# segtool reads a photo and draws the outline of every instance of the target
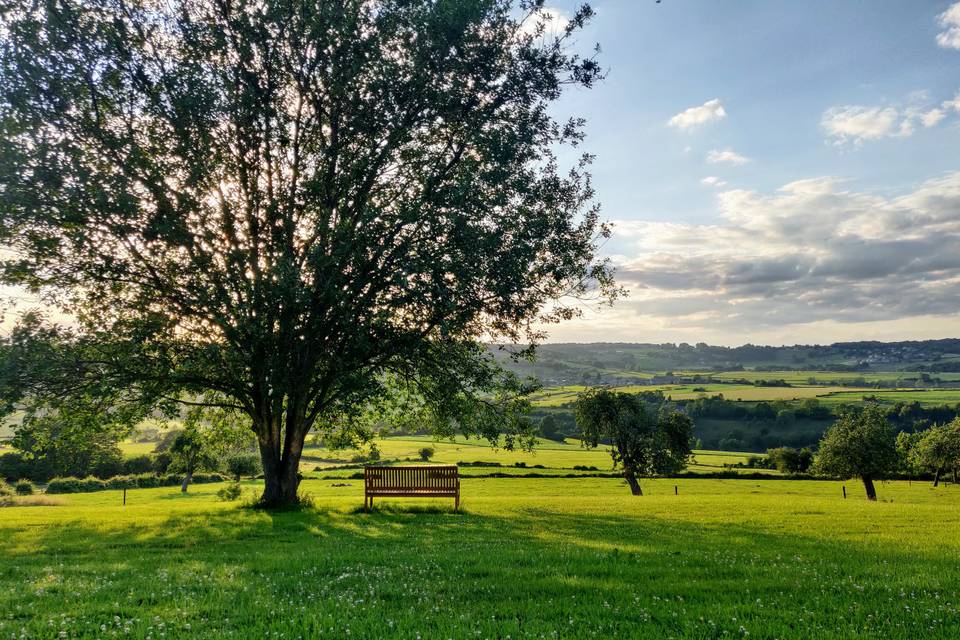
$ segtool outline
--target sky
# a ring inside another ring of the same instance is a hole
[[[582,318],[548,327],[551,342],[704,342],[721,345],[824,343],[852,340],[896,340],[960,337],[960,3],[956,0],[661,0],[593,0],[596,16],[571,46],[588,53],[597,42],[607,77],[594,88],[570,90],[555,106],[557,118],[586,117],[587,142],[560,159],[570,165],[583,150],[596,156],[591,172],[604,218],[614,224],[614,235],[600,250],[617,268],[617,280],[630,294],[611,308],[586,308]],[[573,0],[552,0],[546,14],[559,26],[576,10]]]
[[[680,0],[595,0],[596,16],[573,45],[586,51],[598,42],[607,78],[592,89],[571,91],[556,106],[557,117],[582,116],[588,120],[584,150],[597,155],[591,171],[604,218],[614,223],[614,236],[601,249],[617,266],[618,280],[630,293],[612,308],[588,309],[581,319],[550,327],[550,341],[705,342],[724,345],[822,343],[851,340],[904,340],[960,336],[960,2],[931,0],[766,0],[727,2]],[[561,23],[575,5],[556,0],[549,11]]]

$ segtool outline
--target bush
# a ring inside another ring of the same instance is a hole
[[[24,478],[37,482],[49,479],[52,475],[48,461],[44,459],[26,457],[20,452],[8,452],[0,456],[0,479],[5,479],[9,481],[13,481]]]
[[[424,447],[418,450],[418,455],[422,461],[428,461],[434,456],[435,452],[434,447]]]
[[[79,493],[84,491],[82,480],[74,477],[67,477],[59,478],[50,479],[46,492],[49,494],[60,494]]]
[[[14,487],[16,494],[21,496],[34,494],[35,490],[34,486],[32,482],[26,479],[21,479],[15,483]]]
[[[148,473],[155,470],[155,460],[153,456],[144,454],[131,457],[124,459],[122,463],[122,472],[127,475],[136,475]]]
[[[238,482],[233,482],[218,490],[217,495],[218,499],[222,501],[235,501],[240,498],[242,493],[241,486]]]
[[[9,485],[0,477],[0,497],[9,496],[13,496],[14,492],[13,488]]]
[[[259,457],[254,454],[245,453],[233,455],[227,458],[226,463],[226,469],[230,476],[233,477],[234,481],[239,482],[241,476],[256,476],[260,471],[261,464]]]
[[[94,477],[81,478],[71,477],[63,477],[53,478],[48,485],[47,493],[54,494],[83,493],[110,489],[115,490],[120,489],[151,488],[173,486],[179,486],[183,479],[183,475],[171,474],[161,476],[149,474],[115,476],[105,480]],[[221,482],[225,479],[221,474],[214,473],[210,474],[194,474],[193,483],[212,483]]]
[[[128,476],[115,476],[105,480],[106,488],[111,489],[130,489],[139,487],[137,477],[126,475]]]

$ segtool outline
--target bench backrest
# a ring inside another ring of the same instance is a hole
[[[430,466],[365,467],[365,484],[368,489],[392,489],[397,490],[408,489],[427,490],[431,489],[440,490],[455,490],[458,485],[458,468],[454,466],[437,466]]]

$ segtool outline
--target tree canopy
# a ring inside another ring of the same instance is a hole
[[[856,477],[863,480],[868,500],[876,500],[876,492],[873,480],[886,478],[897,470],[899,459],[894,434],[883,409],[874,405],[863,408],[847,408],[825,433],[820,443],[813,467],[816,472],[845,479]]]
[[[684,469],[691,455],[693,421],[685,414],[661,405],[657,413],[652,413],[640,395],[613,391],[603,388],[595,388],[580,394],[574,406],[574,415],[585,446],[596,447],[602,443],[611,445],[610,451],[614,464],[623,468],[625,477],[634,495],[642,494],[637,477],[668,474]]]
[[[539,1],[479,0],[238,0],[177,0],[158,4],[148,0],[15,0],[5,3],[0,52],[0,243],[9,248],[0,276],[3,283],[28,288],[70,320],[55,328],[36,322],[28,334],[54,347],[45,367],[28,367],[25,349],[4,382],[7,396],[22,404],[98,385],[129,406],[150,406],[165,399],[236,410],[248,416],[259,443],[265,477],[264,503],[295,501],[299,459],[309,430],[341,428],[348,416],[400,385],[423,402],[436,429],[512,438],[531,434],[529,425],[514,417],[521,385],[497,367],[484,344],[537,344],[547,325],[574,316],[584,296],[605,303],[618,295],[608,264],[595,260],[596,240],[609,232],[598,216],[585,155],[565,172],[555,150],[581,142],[583,120],[556,121],[549,107],[568,86],[589,87],[603,74],[595,59],[571,52],[571,39],[593,13],[584,5],[559,32],[549,31]]]

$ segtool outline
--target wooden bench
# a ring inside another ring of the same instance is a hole
[[[457,466],[448,466],[432,465],[430,466],[365,467],[364,473],[365,485],[365,511],[372,507],[374,497],[453,497],[455,501],[455,510],[459,510],[460,484]]]

